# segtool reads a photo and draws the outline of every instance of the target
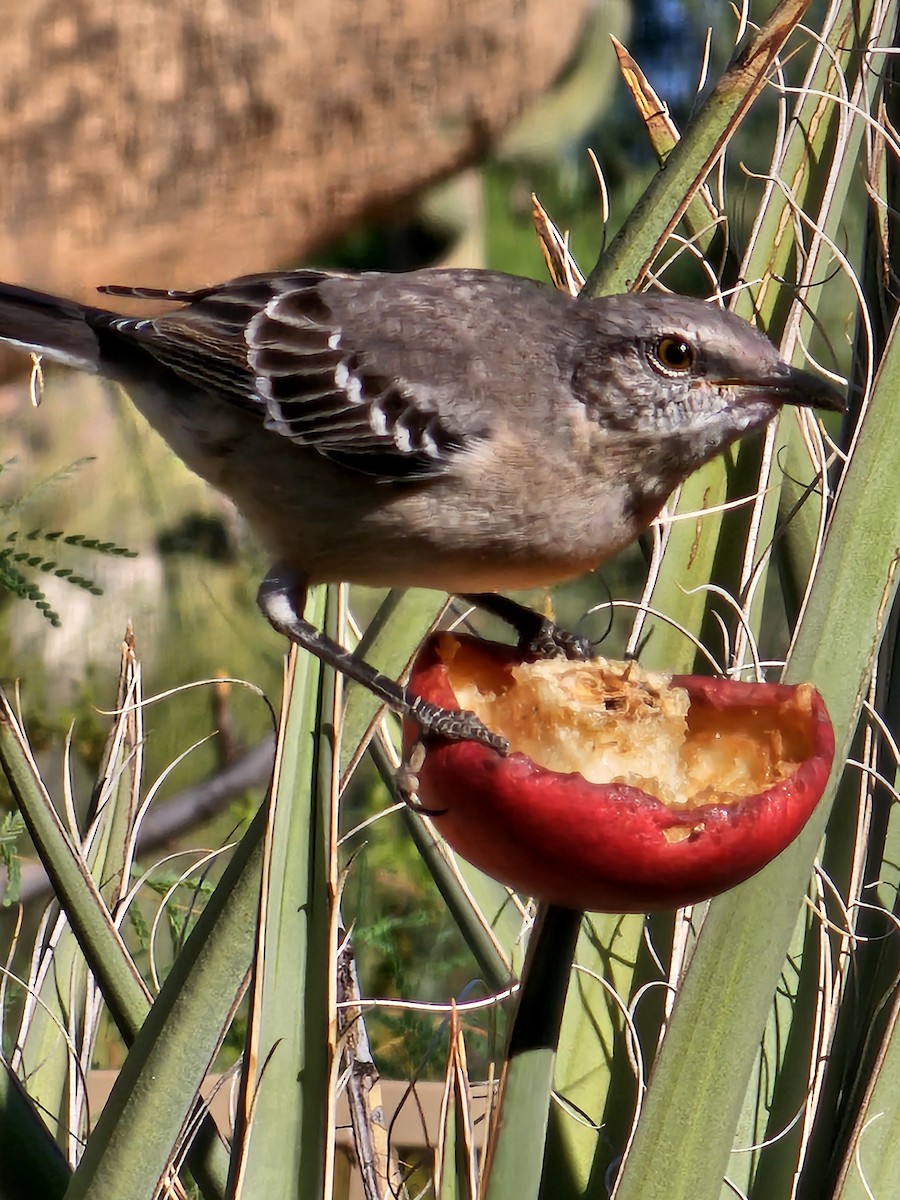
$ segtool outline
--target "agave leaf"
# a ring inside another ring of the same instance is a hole
[[[643,121],[651,145],[660,163],[664,163],[675,146],[681,139],[680,131],[670,115],[667,107],[635,60],[622,43],[610,35],[617,56],[622,77]],[[715,203],[708,184],[704,182],[684,213],[684,224],[694,243],[705,255],[710,249],[715,228],[721,222],[721,214]]]
[[[433,878],[475,959],[491,987],[497,989],[507,988],[521,968],[523,911],[508,889],[459,858],[446,845],[428,821],[412,813],[407,813],[407,826]]]
[[[571,964],[583,914],[570,910],[547,906],[540,909],[530,939],[515,1018],[512,1027],[485,1171],[484,1200],[537,1200],[541,1186],[542,1164],[552,1096],[556,1053]]]
[[[333,1155],[332,1073],[335,1067],[334,1025],[336,860],[335,813],[337,776],[330,731],[336,700],[336,681],[310,655],[291,653],[282,715],[263,868],[263,886],[244,1068],[235,1137],[238,1147],[231,1171],[234,1196],[295,1195],[306,1200],[326,1195]],[[310,596],[311,620],[321,627],[326,614],[325,589],[318,589]],[[328,609],[333,633],[334,603]]]
[[[450,907],[471,950],[494,987],[507,987],[516,948],[520,943],[521,921],[504,887],[457,859],[445,848],[430,825],[408,812],[407,826],[438,887]],[[443,613],[445,605],[436,606],[433,594],[417,590],[389,593],[356,649],[376,668],[394,677],[405,669],[416,649]],[[364,736],[379,706],[374,697],[362,688],[350,688],[345,705],[342,723],[342,765],[344,786],[366,743]],[[388,717],[385,728],[394,734],[394,742],[384,744],[377,738],[370,743],[372,756],[390,793],[396,797],[396,773],[400,763],[398,725]]]
[[[855,5],[848,1],[832,9],[792,113],[784,143],[772,164],[772,175],[757,214],[740,278],[760,281],[758,287],[738,293],[735,308],[742,316],[755,317],[773,336],[783,336],[783,349],[789,358],[799,344],[808,346],[817,309],[825,293],[824,284],[834,268],[832,247],[836,242],[866,125],[862,120],[849,120],[842,93],[845,86],[850,90],[849,104],[862,104],[873,85],[868,63],[850,54],[855,28],[871,21],[873,4]],[[759,633],[765,596],[765,571],[753,568],[773,543],[779,503],[795,518],[797,506],[803,508],[806,528],[819,529],[824,501],[821,488],[815,488],[818,469],[796,419],[782,420],[767,441],[762,474],[755,482],[760,492],[751,515],[752,539],[733,537],[726,544],[741,548],[741,561],[733,554],[720,564],[718,580],[742,596],[754,585],[743,607],[748,630]],[[810,214],[800,228],[806,243],[800,263],[793,220],[798,211]],[[789,289],[775,282],[793,276],[798,277],[802,306]],[[812,564],[811,558],[794,566],[795,575],[805,578]],[[735,657],[739,662],[744,656],[745,639],[738,639]],[[885,34],[885,25],[869,34],[873,43]],[[847,80],[838,70],[843,58],[848,70]],[[784,501],[779,497],[782,485],[787,489]],[[866,68],[849,75],[854,65]]]
[[[897,1012],[895,999],[891,1015],[892,1021],[891,1036],[886,1045],[886,1054],[880,1059],[863,1112],[864,1120],[851,1136],[852,1158],[847,1160],[835,1194],[836,1200],[870,1200],[871,1196],[888,1195],[895,1184],[900,1163],[897,1152],[900,1141],[898,1118],[900,1111],[900,1097],[897,1090],[898,1044],[896,1033]]]
[[[127,1045],[134,1041],[150,1009],[151,997],[82,856],[60,818],[41,779],[25,735],[6,699],[0,694],[0,760],[24,818],[92,974]],[[195,1175],[207,1184],[207,1196],[221,1195],[225,1184],[224,1155],[215,1134],[199,1145],[192,1163]],[[235,994],[220,986],[212,995],[229,1010]],[[244,971],[250,955],[249,939],[243,941]],[[76,1187],[82,1188],[93,1168],[90,1162]],[[186,970],[191,960],[190,955],[177,960],[176,966]],[[240,953],[241,941],[231,938],[228,949]],[[211,1026],[208,1035],[218,1038],[222,1023]],[[229,979],[238,987],[241,976],[230,969]],[[175,988],[178,976],[173,968],[171,988]],[[102,1144],[92,1142],[98,1154]],[[192,954],[199,946],[199,940],[193,943]]]
[[[98,995],[65,914],[55,913],[46,924],[42,947],[33,964],[29,998],[25,1006],[13,1058],[14,1066],[28,1082],[29,1094],[48,1119],[55,1117],[62,1142],[74,1162],[79,1138],[86,1132],[84,1078],[92,1060],[97,1027]],[[70,813],[70,835],[81,840],[85,865],[108,904],[114,904],[124,891],[128,842],[135,811],[141,752],[139,671],[130,634],[123,643],[116,703],[116,717],[108,739],[106,756],[95,788],[96,805],[83,836],[74,826],[74,813]]]
[[[25,734],[5,696],[0,692],[0,760],[19,808],[80,944],[97,978],[115,1020],[124,1036],[133,1037],[149,1006],[149,994],[86,866],[61,820],[40,775]]]
[[[778,177],[787,181],[789,192],[770,186],[758,215],[751,248],[742,270],[743,277],[763,280],[754,304],[766,326],[781,326],[789,297],[772,286],[772,278],[789,273],[789,260],[794,253],[789,216],[795,204],[814,214],[816,233],[810,237],[802,267],[802,282],[809,285],[803,313],[788,333],[789,348],[800,328],[804,345],[809,343],[809,318],[825,291],[820,285],[831,268],[830,247],[836,238],[858,150],[865,128],[862,120],[848,120],[839,96],[837,65],[842,55],[853,65],[848,50],[856,21],[864,25],[871,19],[872,6],[854,7],[848,3],[833,9],[799,96],[783,151],[775,165]],[[734,1185],[749,1191],[752,1185],[776,1193],[789,1186],[800,1164],[807,1123],[797,1115],[815,1091],[816,1061],[826,1052],[820,1043],[823,1001],[816,980],[822,933],[818,922],[809,922],[801,913],[792,953],[770,1017],[736,1144],[761,1146],[759,1153],[739,1152],[732,1156],[728,1174]],[[808,542],[815,546],[822,517],[823,489],[809,490],[806,480],[815,480],[816,470],[796,419],[782,422],[769,440],[752,526],[753,539],[744,539],[743,562],[722,563],[718,577],[744,595],[755,575],[755,589],[744,602],[745,627],[751,636],[759,634],[763,610],[765,569],[753,569],[754,557],[761,561],[775,534],[776,508],[791,506],[791,520],[800,504]],[[858,104],[871,86],[867,68],[856,81],[848,80],[851,103]],[[790,573],[802,588],[813,561],[812,556],[793,562]],[[747,638],[738,636],[735,655],[739,662],[746,654]],[[783,502],[770,484],[783,478],[786,492]],[[836,955],[847,952],[835,944]],[[809,969],[802,968],[808,953]],[[786,548],[799,546],[796,538]]]
[[[5,1200],[62,1200],[70,1175],[68,1165],[58,1146],[48,1132],[46,1126],[25,1089],[12,1070],[5,1058],[0,1058],[0,1159],[3,1163],[3,1179],[0,1190]]]
[[[616,1152],[598,1138],[592,1120],[598,1128],[606,1109],[618,1123],[634,1104],[634,1083],[621,1008],[597,985],[591,1006],[582,987],[579,1000],[571,999],[562,1033],[557,1085],[562,1095],[586,1115],[573,1119],[556,1114],[546,1170],[557,1188],[565,1165],[573,1195],[581,1194],[592,1179],[602,1178]],[[691,670],[697,652],[690,636],[699,636],[708,602],[705,586],[715,571],[720,516],[711,512],[727,498],[729,467],[722,459],[692,477],[683,487],[676,511],[697,515],[676,521],[664,531],[665,556],[659,557],[663,545],[657,545],[654,604],[660,611],[677,614],[677,625],[651,618],[639,623],[631,647],[640,642],[642,663],[672,671]],[[698,192],[709,166],[707,132],[719,120],[721,145],[740,120],[757,84],[749,67],[738,85],[738,71],[721,82],[676,149],[674,130],[665,172],[658,175],[588,282],[588,291],[618,290],[623,276],[638,278],[639,254],[646,253],[652,236],[661,247],[667,231],[675,227],[665,176],[674,169],[692,180],[690,188],[671,193],[679,217]],[[603,931],[580,961],[582,980],[613,975],[617,995],[629,993],[628,979],[637,962],[642,939],[642,921],[631,918],[598,924]],[[799,14],[782,5],[743,59],[749,64],[777,51]],[[631,72],[636,88],[640,86],[639,73]],[[612,953],[612,933],[620,939]]]
[[[176,1172],[185,1150],[189,1122],[195,1126],[204,1109],[199,1090],[227,1031],[244,990],[252,955],[252,933],[257,912],[266,808],[253,820],[175,961],[132,1046],[91,1136],[66,1194],[66,1200],[154,1200],[163,1180]],[[223,1196],[225,1180],[221,1170],[225,1151],[215,1131],[208,1126],[205,1136],[219,1153],[205,1154],[202,1138],[190,1160],[205,1197]]]

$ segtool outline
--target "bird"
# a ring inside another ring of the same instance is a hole
[[[528,643],[548,653],[584,654],[584,644],[502,593],[548,585],[591,571],[646,531],[676,486],[738,439],[762,429],[785,405],[841,411],[845,400],[834,384],[784,361],[763,333],[733,313],[697,298],[659,292],[575,298],[537,281],[488,270],[429,268],[403,273],[296,270],[250,275],[191,291],[107,285],[101,294],[170,303],[164,314],[137,317],[8,284],[0,284],[0,341],[41,357],[116,381],[184,464],[230,498],[272,556],[273,565],[259,588],[258,605],[276,630],[366,687],[428,734],[481,741],[504,753],[507,745],[469,713],[451,713],[428,704],[329,638],[303,617],[307,589],[320,582],[431,588],[465,597],[510,621]]]

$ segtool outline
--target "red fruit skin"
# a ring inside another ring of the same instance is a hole
[[[813,690],[809,733],[810,755],[791,776],[763,792],[726,805],[716,803],[679,812],[635,787],[589,783],[579,774],[560,774],[539,766],[520,752],[504,757],[478,743],[429,740],[424,763],[417,774],[419,799],[438,831],[459,854],[486,873],[524,894],[564,907],[613,913],[646,912],[675,908],[710,898],[749,878],[785,849],[803,828],[825,790],[834,753],[834,733],[822,697]],[[731,712],[766,708],[790,698],[798,689],[789,685],[755,684],[697,676],[675,676],[672,684],[687,690],[692,704]],[[419,696],[448,709],[460,708],[438,650],[439,634],[425,642],[413,668],[410,687]],[[500,666],[521,661],[522,656],[511,647],[460,637]],[[418,728],[408,723],[405,732],[407,750],[418,740]],[[689,830],[687,837],[671,841],[665,830]]]

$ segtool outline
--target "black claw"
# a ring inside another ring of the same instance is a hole
[[[419,815],[431,818],[446,815],[448,809],[434,809],[425,804],[420,800],[416,789],[405,784],[398,774],[398,784],[397,789],[400,800],[412,811]]]
[[[475,741],[505,756],[509,753],[509,744],[507,740],[491,732],[475,714],[468,711],[455,711],[443,709],[430,703],[419,699],[412,704],[410,715],[417,721],[424,735],[444,738],[453,741]]]
[[[433,809],[421,802],[415,793],[405,793],[401,791],[399,794],[402,801],[409,809],[419,815],[431,818],[440,817],[447,814],[448,809]]]
[[[544,619],[537,633],[527,644],[525,648],[530,653],[540,658],[555,658],[564,657],[571,660],[582,661],[591,659],[593,655],[591,643],[586,637],[561,628],[549,620]]]
[[[493,593],[464,593],[462,598],[479,608],[498,617],[512,627],[518,635],[518,647],[523,652],[539,658],[554,658],[563,657],[573,660],[586,660],[593,657],[592,644],[585,636],[564,630],[538,612],[504,596]]]

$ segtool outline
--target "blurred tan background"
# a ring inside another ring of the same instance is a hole
[[[263,0],[250,6],[240,0],[43,0],[6,9],[0,39],[0,151],[5,175],[0,196],[0,277],[85,297],[102,281],[187,286],[292,262],[366,219],[481,157],[513,120],[554,81],[571,57],[588,9],[589,0]]]

